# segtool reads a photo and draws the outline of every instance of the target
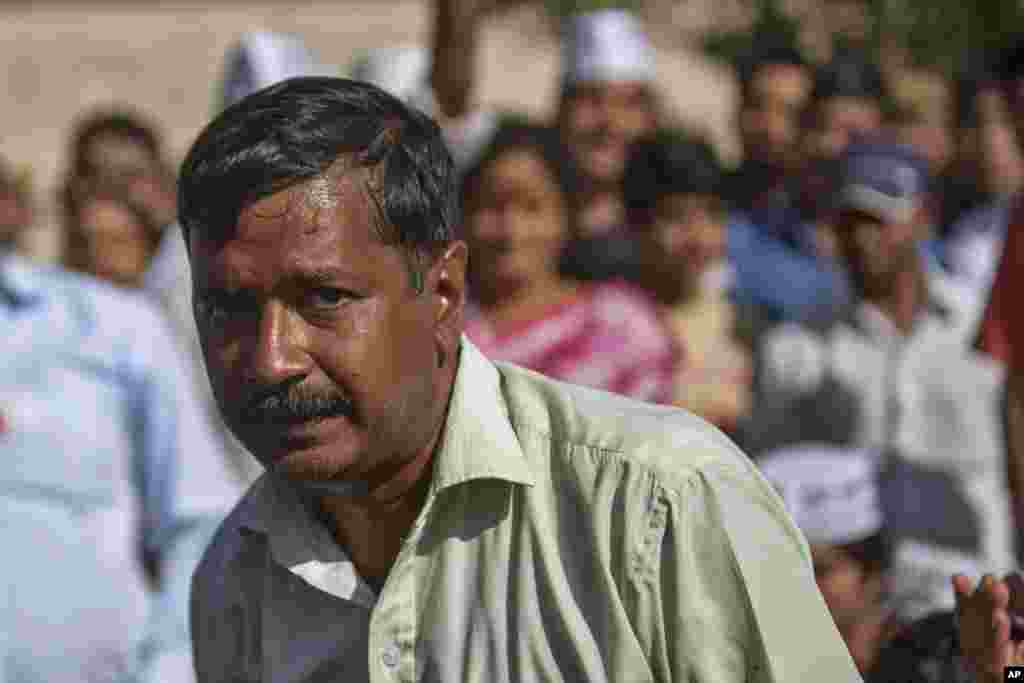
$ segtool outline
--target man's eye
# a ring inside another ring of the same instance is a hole
[[[197,308],[201,316],[213,323],[219,323],[229,317],[235,317],[245,315],[256,309],[251,298],[240,294],[210,293],[197,300]]]
[[[321,287],[310,292],[309,301],[314,308],[326,309],[324,308],[333,308],[349,300],[356,298],[353,294],[341,289],[330,287]]]

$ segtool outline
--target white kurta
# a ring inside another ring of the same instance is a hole
[[[751,431],[755,449],[777,446],[799,434],[803,426],[830,420],[849,425],[850,434],[834,434],[836,440],[876,450],[889,470],[901,472],[902,482],[888,497],[886,513],[894,527],[914,527],[910,533],[899,533],[893,574],[895,599],[902,614],[911,618],[954,605],[949,576],[958,570],[975,575],[990,571],[1006,571],[1013,567],[1012,528],[1000,417],[1002,367],[971,351],[965,341],[964,326],[932,310],[922,315],[912,333],[903,337],[875,307],[863,303],[852,316],[823,333],[788,324],[769,334],[763,342],[761,376],[756,420]]]

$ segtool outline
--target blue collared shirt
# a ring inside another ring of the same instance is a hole
[[[162,318],[141,298],[80,276],[38,266],[0,252],[0,442],[0,541],[5,552],[0,571],[0,680],[4,683],[107,681],[187,681],[192,677],[187,626],[187,594],[193,570],[234,489],[219,465],[221,461],[211,427],[192,394],[183,363]],[[143,558],[154,560],[155,572],[146,573]]]

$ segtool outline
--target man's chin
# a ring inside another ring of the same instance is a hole
[[[367,482],[359,479],[328,478],[322,479],[310,478],[298,473],[287,473],[275,468],[270,474],[285,479],[295,488],[307,495],[314,496],[351,496],[355,497],[367,495],[369,488]]]
[[[365,445],[358,433],[352,433],[347,423],[344,429],[332,429],[326,424],[322,430],[312,430],[305,432],[281,433],[277,430],[272,434],[256,430],[247,434],[241,441],[267,470],[296,481],[330,481],[336,479],[360,460]]]
[[[315,495],[360,495],[366,492],[367,484],[359,478],[346,476],[347,466],[332,459],[325,459],[321,454],[300,452],[281,456],[271,461],[267,466],[268,472],[272,475],[286,480],[304,492]]]

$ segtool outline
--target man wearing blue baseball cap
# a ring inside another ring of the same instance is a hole
[[[957,572],[978,575],[983,570],[1009,569],[1013,564],[1009,504],[999,425],[1001,367],[972,352],[966,344],[969,313],[928,265],[920,246],[926,218],[924,204],[927,175],[925,163],[908,147],[876,139],[851,144],[842,159],[835,220],[840,255],[848,271],[853,299],[848,310],[834,321],[817,329],[804,325],[784,325],[766,336],[761,347],[761,378],[747,447],[756,450],[785,445],[784,440],[809,438],[800,432],[817,423],[818,410],[844,396],[853,417],[852,433],[831,435],[834,441],[885,453],[886,465],[898,465],[915,484],[906,488],[908,537],[900,543],[894,560],[893,589],[901,619],[911,620],[937,609],[953,608],[949,576]],[[942,501],[956,499],[964,505],[951,506]]]

